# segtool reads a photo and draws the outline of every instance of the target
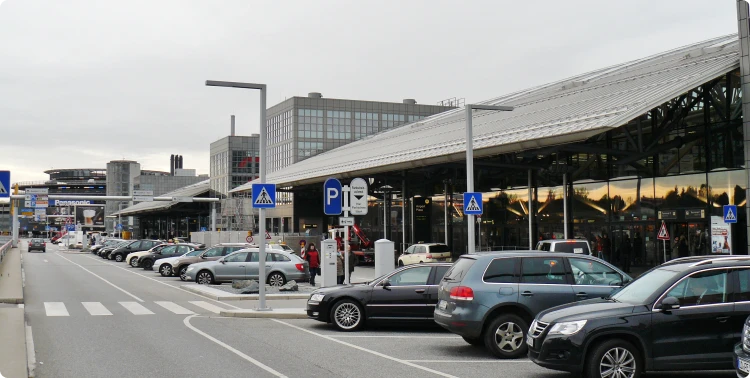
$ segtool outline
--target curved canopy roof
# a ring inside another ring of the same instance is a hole
[[[739,66],[739,49],[736,35],[728,35],[668,51],[645,58],[601,69],[544,85],[486,100],[480,104],[514,106],[513,112],[475,111],[473,121],[474,157],[483,157],[586,140],[592,136],[620,126],[653,108]],[[267,182],[283,186],[295,186],[323,182],[327,177],[347,178],[464,160],[465,152],[465,110],[460,108],[445,112],[353,142],[268,174]],[[250,190],[252,184],[248,183],[230,191],[234,192]]]
[[[139,214],[166,210],[180,203],[176,201],[155,201],[153,202],[141,202],[120,211],[116,212],[110,215],[116,216],[118,215],[125,216],[130,216]],[[210,191],[210,180],[205,180],[198,183],[186,186],[159,196],[157,197],[195,197]]]

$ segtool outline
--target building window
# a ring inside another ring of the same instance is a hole
[[[234,174],[238,173],[253,174],[259,172],[259,158],[256,152],[250,151],[232,151],[232,173]]]
[[[354,112],[354,139],[359,140],[365,136],[374,134],[378,132],[379,113]]]
[[[380,130],[387,130],[392,128],[398,126],[402,125],[406,123],[405,119],[405,115],[399,114],[394,114],[382,113],[381,126]]]
[[[326,137],[329,139],[350,141],[352,136],[351,129],[352,122],[351,121],[351,112],[345,111],[326,111]]]
[[[323,111],[314,109],[298,109],[298,138],[316,138],[320,139],[324,138],[324,124]]]
[[[319,153],[323,152],[323,143],[319,142],[299,141],[298,144],[298,149],[299,161],[304,159],[315,155]]]

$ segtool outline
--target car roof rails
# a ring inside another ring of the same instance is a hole
[[[750,260],[750,256],[727,256],[723,257],[713,258],[697,262],[691,265],[691,267],[699,266],[704,265],[711,264],[715,262],[732,261],[741,261]]]

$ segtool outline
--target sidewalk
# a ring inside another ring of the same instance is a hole
[[[28,377],[28,370],[26,342],[26,331],[24,319],[24,309],[15,307],[0,307],[0,342],[0,376],[11,378],[12,377]]]
[[[205,285],[195,284],[188,284],[180,286],[183,289],[201,295],[210,299],[221,301],[257,300],[259,299],[259,294],[238,294],[232,293]],[[269,300],[279,300],[302,299],[308,299],[311,293],[306,293],[288,292],[290,293],[266,294],[266,298]]]
[[[11,248],[5,255],[0,266],[0,303],[7,303],[18,304],[23,303],[23,290],[22,281],[21,258],[21,252],[20,248]]]

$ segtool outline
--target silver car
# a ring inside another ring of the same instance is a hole
[[[218,260],[192,264],[188,267],[185,278],[189,281],[195,280],[198,284],[218,284],[235,280],[245,280],[250,279],[259,280],[259,252],[257,248],[249,248],[234,252]],[[266,283],[272,286],[281,286],[290,280],[301,281],[308,281],[310,276],[308,263],[294,254],[274,250],[267,251],[266,262]]]

